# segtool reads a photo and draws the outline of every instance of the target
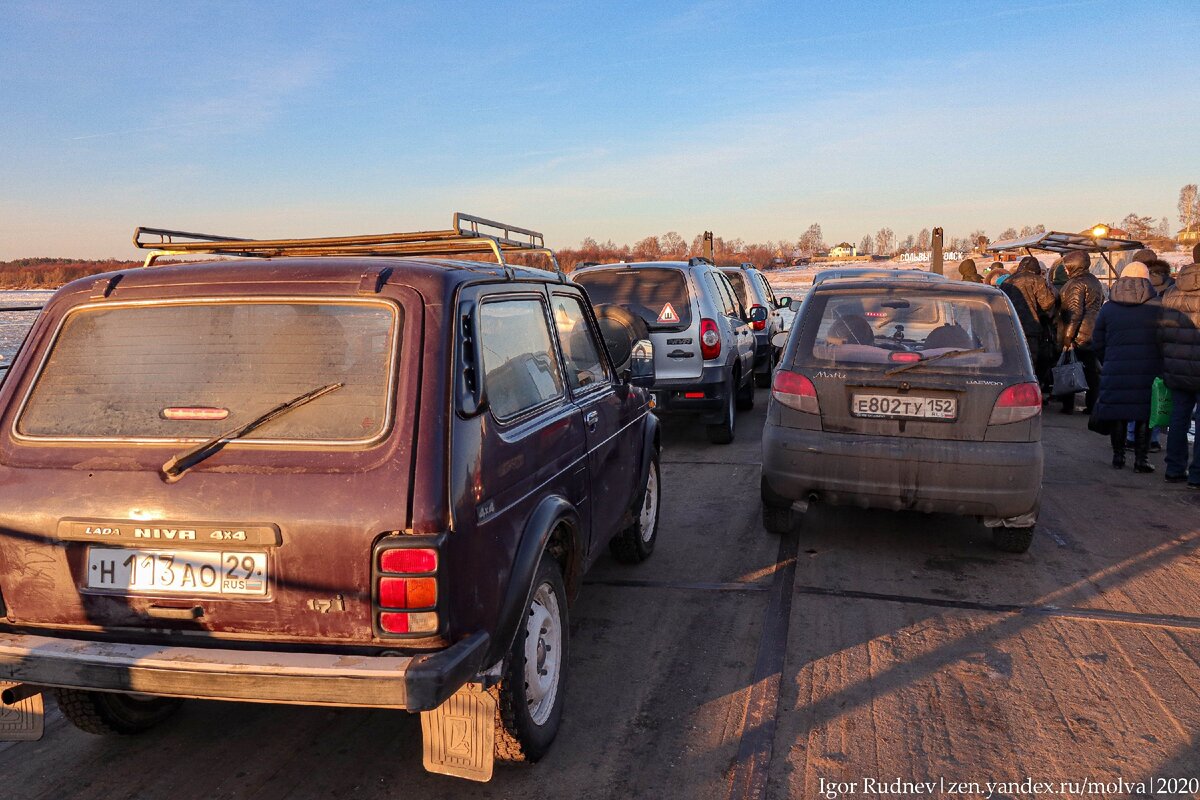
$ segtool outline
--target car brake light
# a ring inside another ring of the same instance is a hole
[[[762,331],[766,329],[766,320],[760,320],[758,321],[753,321],[751,324],[752,329],[756,331]],[[756,304],[751,307],[751,314],[755,309],[766,308]]]
[[[918,353],[908,352],[898,352],[891,352],[888,359],[893,362],[904,363],[914,363],[920,361],[921,357]]]
[[[706,395],[704,392],[685,392],[683,396],[686,399],[704,399]]]
[[[381,631],[391,634],[435,634],[440,627],[437,610],[438,596],[438,579],[436,575],[439,563],[438,550],[428,547],[406,548],[398,547],[379,551],[377,558],[378,573],[376,577],[375,604],[378,615],[378,626]]]
[[[379,566],[381,570],[390,573],[415,574],[432,573],[437,571],[438,564],[437,551],[429,548],[405,548],[386,550],[381,553]]]
[[[705,318],[701,320],[700,327],[700,340],[702,359],[709,360],[719,357],[721,352],[721,341],[719,332],[715,320]]]
[[[801,374],[777,368],[774,375],[772,386],[772,396],[779,402],[788,407],[805,413],[816,414],[821,413],[815,387],[809,378]]]
[[[988,424],[993,425],[1007,424],[1032,418],[1040,414],[1042,410],[1042,395],[1039,385],[1031,382],[1009,386],[1001,392],[997,399]]]

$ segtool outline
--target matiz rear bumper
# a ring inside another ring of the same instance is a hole
[[[157,696],[234,701],[314,705],[371,707],[423,711],[434,709],[480,672],[489,637],[480,631],[444,650],[412,656],[369,656],[316,653],[287,653],[115,643],[0,632],[0,680],[23,682],[31,685],[146,694]]]

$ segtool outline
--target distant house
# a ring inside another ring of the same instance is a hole
[[[1180,231],[1176,239],[1181,246],[1187,247],[1191,247],[1200,242],[1200,227],[1193,227],[1186,230]]]
[[[828,256],[831,258],[839,258],[854,257],[858,255],[856,246],[846,242],[842,242],[830,249]]]

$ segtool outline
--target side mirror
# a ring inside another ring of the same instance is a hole
[[[628,380],[630,384],[644,388],[650,388],[655,384],[656,372],[654,362],[653,343],[648,339],[642,339],[634,342],[627,372]]]
[[[790,298],[788,305],[789,310],[798,313],[800,310],[802,303],[801,299],[795,298]]]
[[[778,349],[782,349],[787,344],[789,333],[788,331],[782,331],[773,335],[771,339],[771,345]]]
[[[785,296],[776,298],[775,307],[778,309],[784,308],[788,308],[792,302],[792,298],[789,296]]]
[[[756,305],[751,307],[748,319],[749,322],[765,322],[769,316],[769,310],[764,306]]]

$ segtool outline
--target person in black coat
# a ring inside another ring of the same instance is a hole
[[[1189,468],[1187,434],[1200,402],[1200,264],[1194,263],[1183,268],[1176,277],[1175,286],[1163,296],[1159,338],[1163,361],[1163,378],[1172,395],[1172,415],[1168,431],[1165,479],[1169,482],[1188,481],[1189,487],[1200,489],[1200,436],[1197,440]],[[1195,255],[1200,258],[1200,244]]]
[[[1069,277],[1060,293],[1058,318],[1059,350],[1074,349],[1076,357],[1083,367],[1088,386],[1086,397],[1086,411],[1090,414],[1094,405],[1099,384],[1099,367],[1092,343],[1093,329],[1103,301],[1103,289],[1098,279],[1090,271],[1090,259],[1086,253],[1077,251],[1067,254],[1063,259],[1063,265]],[[1068,395],[1062,398],[1062,413],[1072,413],[1074,409],[1074,395]]]
[[[1051,320],[1056,306],[1056,297],[1042,274],[1040,260],[1028,254],[1021,259],[1013,275],[1003,282],[1000,287],[1012,302],[1022,327],[1035,371],[1041,382],[1046,385],[1050,370],[1057,356],[1054,346],[1050,339],[1052,328]]]
[[[1155,469],[1148,462],[1151,389],[1154,380],[1162,371],[1162,359],[1159,348],[1161,305],[1149,279],[1149,272],[1143,263],[1135,262],[1127,266],[1112,288],[1109,300],[1098,313],[1091,343],[1102,365],[1098,398],[1093,413],[1094,419],[1114,423],[1111,434],[1114,468],[1123,468],[1125,464],[1125,435],[1128,422],[1134,422],[1135,473],[1151,473]]]

